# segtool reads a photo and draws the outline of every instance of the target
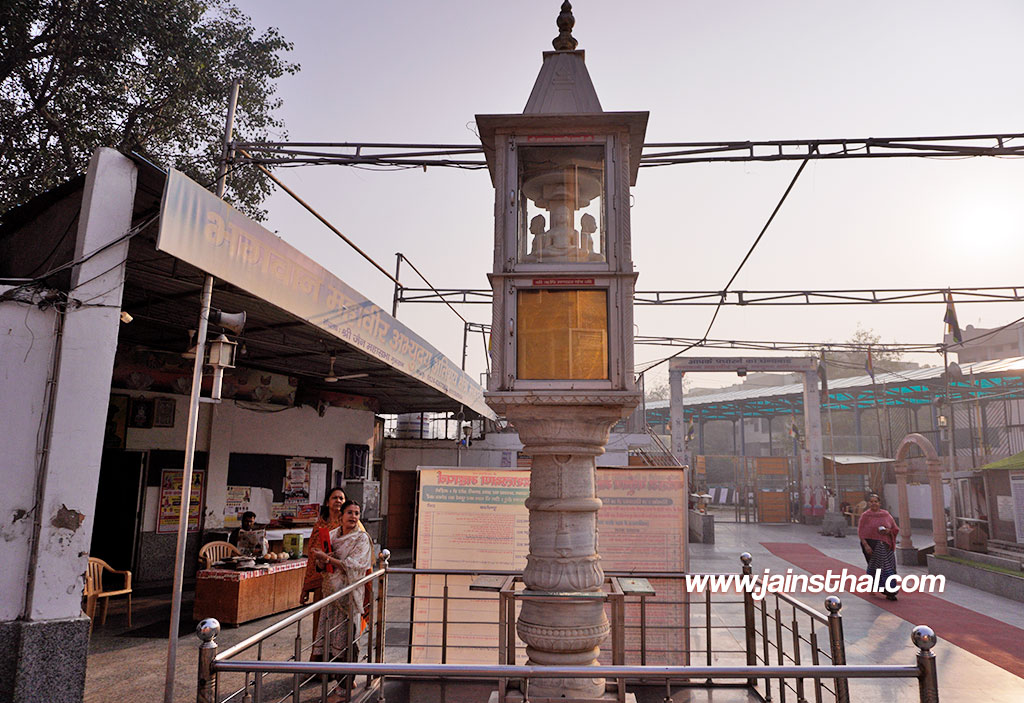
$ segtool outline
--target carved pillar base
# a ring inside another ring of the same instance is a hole
[[[638,398],[627,395],[619,405],[540,405],[535,398],[520,404],[488,399],[517,428],[526,453],[532,457],[531,489],[526,505],[530,513],[529,539],[530,550],[523,578],[527,591],[540,595],[554,593],[577,593],[582,597],[524,599],[516,630],[527,645],[529,663],[537,665],[596,665],[601,643],[608,635],[610,629],[601,597],[587,602],[586,595],[600,593],[604,578],[598,551],[597,513],[602,503],[596,495],[595,457],[603,453],[611,427],[634,407]],[[531,681],[530,694],[537,697],[596,698],[605,694],[604,678],[585,679],[536,679]]]

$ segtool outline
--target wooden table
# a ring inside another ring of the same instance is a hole
[[[305,575],[306,559],[302,558],[254,570],[238,571],[230,569],[207,569],[199,571],[196,576],[196,589],[193,616],[196,620],[214,617],[222,624],[238,624],[295,608],[301,604],[302,590]]]

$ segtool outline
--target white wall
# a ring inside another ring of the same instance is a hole
[[[911,519],[921,519],[928,520],[932,519],[930,484],[911,484],[907,486],[910,515]],[[898,500],[897,485],[888,483],[884,488],[884,496],[889,512],[896,517],[898,512]],[[948,507],[950,500],[950,491],[948,485],[943,485],[944,505]]]
[[[225,400],[218,404],[201,403],[196,449],[208,453],[205,529],[223,527],[229,459],[231,453],[241,453],[332,458],[334,469],[343,469],[346,443],[372,445],[374,416],[372,412],[327,406],[323,418],[311,407],[287,407]],[[188,396],[147,393],[131,393],[131,397],[173,397],[177,402],[174,428],[128,428],[125,447],[130,450],[184,450],[188,408]],[[159,487],[148,487],[146,492],[142,531],[155,531]],[[311,496],[311,500],[320,501],[323,497]]]
[[[32,510],[35,498],[35,481],[38,465],[37,444],[45,401],[44,392],[53,354],[55,315],[53,309],[42,310],[32,305],[7,301],[0,304],[0,444],[0,474],[4,481],[0,497],[0,592],[0,622],[14,620],[20,616],[25,603],[25,577],[28,570],[29,546],[32,530]],[[10,286],[0,286],[0,293],[9,290]]]

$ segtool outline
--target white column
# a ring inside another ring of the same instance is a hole
[[[210,404],[207,416],[209,426],[208,443],[207,488],[205,529],[222,528],[224,524],[224,511],[227,495],[226,491],[232,442],[235,410],[232,405],[223,403]]]
[[[40,483],[42,498],[40,508],[41,526],[27,580],[26,615],[29,620],[70,618],[80,616],[83,579],[89,552],[113,362],[117,343],[120,307],[128,240],[107,246],[124,236],[131,226],[137,169],[132,161],[112,149],[98,149],[92,157],[85,185],[74,258],[81,259],[107,247],[72,270],[70,298],[83,304],[79,308],[72,302],[66,314],[59,349],[57,382],[55,387],[47,454]]]
[[[683,392],[682,385],[683,371],[670,369],[669,374],[670,404],[670,420],[671,448],[674,455],[678,458],[684,457],[686,448],[685,443],[686,425],[684,415]],[[688,460],[683,458],[684,463]]]
[[[823,464],[822,433],[820,406],[820,395],[818,387],[818,376],[816,371],[804,372],[804,397],[805,449],[801,454],[801,477],[804,494],[813,496],[825,486]],[[824,505],[815,507],[812,514],[816,519],[823,515]],[[804,505],[808,504],[805,496]]]
[[[612,426],[633,408],[598,406],[505,406],[505,415],[516,428],[528,454],[533,457],[530,492],[526,505],[529,511],[529,553],[522,577],[527,590],[541,596],[553,592],[578,594],[577,599],[558,602],[525,598],[517,622],[517,632],[527,645],[528,664],[552,666],[596,666],[601,644],[610,629],[600,594],[604,579],[598,551],[597,514],[602,502],[596,495],[596,457],[603,453]],[[605,691],[604,678],[566,679],[543,678],[530,681],[531,698],[599,698]]]

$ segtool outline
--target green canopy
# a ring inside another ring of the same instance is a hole
[[[978,468],[977,470],[1024,470],[1024,451],[1014,455],[988,464]]]

